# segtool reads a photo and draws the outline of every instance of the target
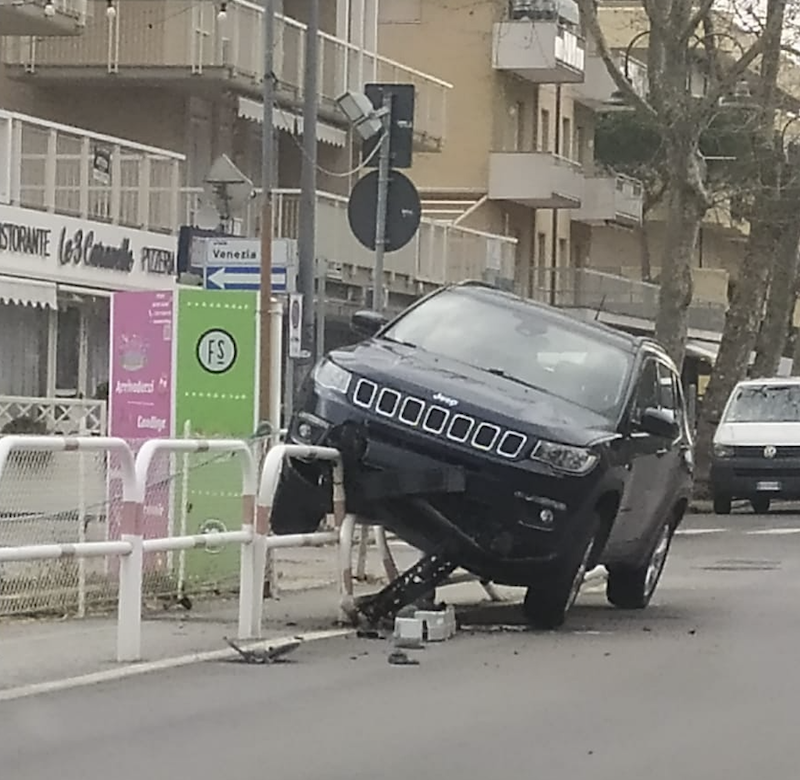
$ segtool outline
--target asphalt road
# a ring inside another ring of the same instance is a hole
[[[514,607],[479,608],[463,616],[475,629],[414,654],[419,666],[392,666],[387,663],[388,643],[374,640],[335,640],[299,649],[292,664],[263,666],[222,663],[195,666],[107,684],[0,704],[0,777],[16,780],[173,779],[178,780],[273,777],[283,780],[341,780],[445,777],[460,780],[535,777],[570,780],[590,772],[593,780],[754,779],[794,780],[800,760],[797,719],[800,685],[797,669],[800,641],[800,515],[692,517],[674,546],[657,599],[645,613],[620,613],[607,607],[601,594],[583,594],[565,631],[549,634],[513,630],[520,619]]]

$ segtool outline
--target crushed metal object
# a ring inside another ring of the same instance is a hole
[[[303,643],[300,640],[274,647],[252,650],[240,647],[237,643],[224,636],[224,641],[234,650],[238,653],[241,658],[245,663],[254,664],[292,663],[292,660],[284,657],[298,648]]]
[[[433,553],[422,558],[376,594],[363,597],[357,601],[356,608],[372,626],[378,625],[382,620],[393,620],[401,610],[429,594],[448,579],[458,565],[444,558],[441,554]]]

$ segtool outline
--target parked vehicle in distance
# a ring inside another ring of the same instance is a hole
[[[711,470],[711,483],[714,511],[718,514],[730,514],[733,499],[747,499],[756,513],[767,513],[773,500],[800,500],[800,377],[778,377],[741,381],[736,385],[726,404],[714,436]]]
[[[420,300],[389,323],[373,311],[356,314],[353,322],[367,338],[359,344],[330,352],[317,365],[299,393],[288,432],[289,443],[336,446],[344,453],[347,510],[385,527],[428,555],[445,557],[486,581],[527,588],[523,609],[532,625],[550,629],[560,626],[576,598],[587,569],[603,563],[608,569],[607,599],[619,608],[643,608],[650,602],[662,572],[674,532],[686,511],[692,488],[692,441],[678,370],[656,342],[575,318],[561,311],[473,281],[443,288]],[[329,471],[318,463],[293,460],[284,472],[274,504],[272,527],[277,534],[314,531],[330,507]]]

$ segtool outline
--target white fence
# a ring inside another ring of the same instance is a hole
[[[340,620],[352,622],[355,616],[351,560],[355,518],[346,514],[342,466],[339,453],[333,449],[279,444],[269,451],[260,475],[249,446],[241,440],[209,440],[159,439],[146,442],[135,456],[123,439],[104,437],[12,436],[0,438],[0,479],[6,470],[12,467],[16,453],[112,453],[116,456],[121,484],[121,533],[118,541],[84,541],[0,547],[0,564],[31,562],[56,559],[85,561],[94,558],[117,559],[119,568],[117,660],[134,661],[141,659],[143,578],[145,554],[160,554],[200,547],[237,545],[241,547],[239,582],[239,610],[238,635],[240,639],[257,639],[262,633],[263,585],[268,573],[268,561],[272,550],[279,548],[339,544],[339,560]],[[238,458],[241,469],[241,526],[239,530],[154,538],[144,538],[144,513],[149,471],[158,453],[198,453],[202,452],[228,453]],[[286,456],[331,462],[333,467],[333,500],[332,529],[314,533],[283,536],[270,535],[270,520],[273,500]],[[381,528],[378,532],[379,547],[389,576],[396,571]]]

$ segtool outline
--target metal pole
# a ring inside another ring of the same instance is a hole
[[[302,348],[308,351],[310,357],[293,360],[296,373],[294,385],[299,387],[310,359],[314,357],[314,316],[315,312],[314,297],[316,266],[315,258],[316,252],[315,240],[316,220],[318,81],[319,65],[319,0],[308,0],[308,20],[305,38],[304,102],[303,107],[303,145],[298,242],[298,290],[303,296],[303,309],[301,331]]]
[[[389,179],[391,144],[390,138],[392,97],[387,91],[383,98],[383,105],[384,113],[382,117],[382,138],[379,156],[377,206],[375,240],[375,262],[373,284],[373,309],[377,312],[382,312],[384,308],[383,293],[384,261]]]
[[[325,354],[325,334],[326,312],[326,293],[327,261],[321,258],[317,264],[317,293],[316,332],[315,357],[317,361]]]
[[[274,408],[272,396],[274,385],[271,376],[274,362],[271,353],[273,342],[271,308],[272,228],[272,193],[274,178],[275,160],[273,115],[275,100],[273,68],[274,28],[275,15],[274,0],[264,0],[263,29],[264,51],[262,150],[262,168],[261,172],[262,186],[261,253],[260,316],[260,383],[259,416],[261,421],[271,420],[271,412]]]

